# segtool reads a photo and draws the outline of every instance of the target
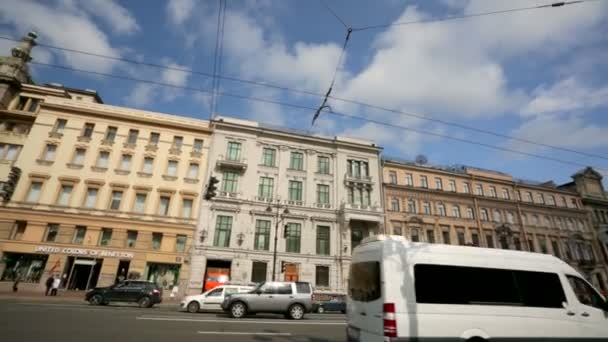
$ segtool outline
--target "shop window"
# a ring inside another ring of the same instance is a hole
[[[5,265],[4,270],[0,279],[2,281],[13,281],[18,278],[20,282],[27,283],[40,283],[48,257],[48,255],[36,254],[28,254],[5,252],[3,254],[3,261]]]
[[[72,242],[75,244],[83,244],[86,233],[87,228],[84,226],[76,226],[74,235],[73,240]]]
[[[56,241],[59,230],[59,224],[48,224],[46,232],[44,241],[49,242],[54,242]]]
[[[107,246],[110,244],[112,237],[112,229],[108,228],[102,228],[101,233],[101,235],[99,243],[100,246]]]
[[[127,247],[129,248],[133,248],[135,247],[138,235],[138,232],[133,230],[128,230],[127,233]]]
[[[157,250],[161,248],[162,241],[163,237],[163,234],[161,233],[152,233],[152,249],[153,249]]]
[[[177,235],[176,238],[176,251],[179,252],[184,252],[186,248],[187,236],[185,235]]]
[[[263,282],[267,280],[267,263],[265,262],[255,262],[255,260],[252,264],[252,272],[251,281],[255,283],[259,283]]]
[[[329,287],[329,267],[327,266],[316,266],[315,286],[320,287]]]
[[[171,290],[173,286],[178,285],[179,278],[180,274],[180,265],[178,264],[149,263],[148,263],[147,262],[146,269],[146,273],[147,275],[146,280],[154,282],[165,290]]]

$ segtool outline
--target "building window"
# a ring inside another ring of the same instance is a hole
[[[510,200],[510,194],[508,189],[507,188],[503,188],[502,191],[502,195],[503,199]]]
[[[556,257],[561,258],[561,255],[558,242],[555,240],[553,240],[551,241],[553,253]]]
[[[275,167],[276,165],[276,150],[272,148],[264,148],[263,151],[263,156],[262,163],[264,166]]]
[[[408,186],[413,186],[413,175],[410,173],[406,173],[405,176],[405,185]]]
[[[423,211],[425,215],[431,215],[432,213],[431,206],[429,202],[423,202]]]
[[[302,185],[303,185],[301,181],[289,181],[289,200],[292,201],[301,201],[302,199]]]
[[[101,168],[106,168],[108,167],[109,157],[110,153],[107,151],[100,151],[99,154],[97,161],[96,167]]]
[[[317,184],[317,203],[322,204],[329,204],[330,200],[329,201],[330,191],[329,185],[319,184]]]
[[[537,202],[541,204],[545,204],[545,202],[544,195],[542,193],[538,193],[540,194],[537,194]]]
[[[556,205],[555,198],[553,195],[549,195],[548,200],[548,204],[551,205],[555,206]]]
[[[481,210],[480,208],[480,217],[482,221],[489,221],[489,217],[487,209],[482,208]]]
[[[303,170],[303,153],[297,152],[291,152],[290,164],[290,168],[292,169],[299,170]]]
[[[271,225],[271,221],[265,220],[256,220],[255,232],[254,249],[257,250],[269,250],[270,235]]]
[[[97,199],[98,189],[96,188],[88,188],[84,204],[84,207],[89,208],[94,208],[96,204]]]
[[[47,144],[45,150],[43,154],[43,160],[48,161],[54,161],[56,154],[56,152],[57,146],[53,144]]]
[[[454,192],[456,192],[456,184],[455,180],[449,180],[449,191]]]
[[[526,201],[529,202],[533,202],[533,197],[531,192],[526,192]]]
[[[83,244],[86,233],[87,228],[84,226],[76,226],[75,231],[72,242],[74,244]]]
[[[0,160],[5,160],[12,161],[16,160],[19,153],[21,149],[21,145],[5,144],[0,144]]]
[[[167,166],[167,171],[166,171],[168,176],[174,177],[177,175],[178,161],[174,160],[169,160]]]
[[[142,172],[148,174],[152,174],[153,170],[154,158],[150,157],[145,157],[144,160],[142,168]]]
[[[193,152],[200,153],[202,153],[203,149],[203,140],[201,139],[194,139],[193,148]]]
[[[130,129],[128,134],[127,143],[130,145],[136,145],[138,137],[139,131],[134,129]]]
[[[476,190],[475,194],[479,196],[483,196],[484,194],[483,190],[483,186],[481,184],[477,184],[476,186]]]
[[[400,203],[399,199],[395,198],[394,197],[391,201],[391,211],[399,212],[400,210]]]
[[[273,197],[273,193],[274,179],[269,177],[260,177],[260,180],[258,194],[259,197],[265,199],[272,199]]]
[[[497,196],[497,194],[496,187],[492,186],[490,186],[490,196],[494,198],[498,197]]]
[[[119,210],[120,208],[123,192],[121,191],[115,190],[117,191],[112,191],[111,195],[110,206],[109,204],[109,209],[114,210]]]
[[[187,178],[192,179],[198,179],[199,169],[199,164],[197,163],[190,163],[189,166],[187,176]]]
[[[236,161],[240,161],[241,153],[241,143],[235,142],[228,142],[227,151],[227,160]]]
[[[402,229],[401,223],[399,222],[392,222],[393,234],[401,236],[403,234]]]
[[[106,228],[102,228],[101,232],[101,236],[99,241],[99,245],[102,246],[107,246],[110,244],[112,236],[112,229]]]
[[[416,214],[417,212],[416,203],[414,199],[409,199],[407,203],[408,207],[408,212],[412,214]]]
[[[267,280],[267,263],[263,262],[255,262],[255,260],[252,264],[252,271],[251,282],[255,283],[259,283],[264,282]]]
[[[160,196],[159,201],[158,211],[157,214],[163,216],[167,216],[169,212],[170,201],[170,197],[168,196]]]
[[[519,237],[514,237],[513,240],[515,250],[522,250],[521,241]]]
[[[515,223],[514,222],[514,214],[511,212],[507,212],[507,222],[511,224]]]
[[[193,199],[186,198],[182,200],[182,204],[181,217],[186,218],[190,218],[192,217]]]
[[[575,198],[571,198],[572,207],[574,208],[578,208],[578,203],[576,199]]]
[[[528,239],[528,247],[530,252],[535,252],[535,247],[533,239]]]
[[[94,131],[95,124],[93,123],[85,123],[82,133],[82,137],[89,138],[91,138]]]
[[[453,205],[452,208],[452,216],[458,218],[462,217],[461,216],[460,207],[456,205]]]
[[[162,243],[163,235],[162,233],[152,233],[152,249],[153,249],[157,250],[161,248]]]
[[[369,166],[368,162],[364,161],[354,160],[349,159],[348,161],[347,159],[347,164],[348,176],[356,178],[367,178],[369,175]]]
[[[329,287],[329,267],[327,266],[316,266],[315,277],[315,286],[320,287]]]
[[[37,110],[39,104],[42,100],[36,98],[32,98],[24,96],[19,96],[19,98],[17,104],[15,108],[16,110],[25,111],[33,113]]]
[[[223,175],[222,190],[222,191],[230,193],[236,193],[237,191],[238,180],[238,176],[237,172],[225,171]]]
[[[433,229],[427,229],[426,232],[426,241],[429,243],[435,243],[435,233]]]
[[[136,244],[138,233],[137,231],[129,230],[127,232],[127,247],[130,248],[134,248]]]
[[[286,252],[295,253],[300,253],[301,233],[301,224],[297,223],[288,223],[286,230]]]
[[[329,157],[322,156],[318,156],[320,157],[317,157],[318,165],[318,173],[323,174],[329,174],[330,172],[330,161]]]
[[[546,239],[544,237],[540,237],[538,240],[541,253],[546,254],[548,253],[548,247],[547,249]]]
[[[395,171],[389,171],[389,182],[392,184],[397,184],[397,175]]]
[[[493,221],[496,222],[501,222],[501,215],[499,211],[495,210],[493,212]]]
[[[539,219],[538,215],[534,214],[531,219],[531,224],[535,226],[539,225]]]
[[[114,142],[116,137],[117,132],[117,128],[112,126],[109,126],[106,131],[105,138],[106,141],[110,142]]]
[[[446,216],[446,209],[444,204],[442,203],[437,203],[437,214],[440,216]]]
[[[25,202],[30,202],[34,203],[39,201],[42,186],[42,182],[32,182],[30,185],[26,198]]]
[[[465,235],[464,231],[458,231],[457,234],[458,244],[462,246],[464,246],[466,244],[465,239]]]
[[[475,218],[474,213],[474,211],[472,207],[467,207],[467,218],[469,219],[473,219]]]
[[[176,252],[183,252],[186,250],[187,236],[185,235],[177,235],[176,238]]]
[[[411,241],[415,242],[419,242],[420,240],[419,233],[419,229],[417,228],[411,228],[410,233],[410,237]]]
[[[72,160],[72,164],[77,165],[83,165],[86,153],[86,149],[82,148],[76,148]]]
[[[63,184],[61,187],[59,195],[57,199],[57,205],[66,206],[68,206],[71,195],[73,188],[73,186],[68,184]]]
[[[443,190],[442,179],[437,177],[435,179],[435,188],[438,190]]]
[[[330,227],[326,226],[317,226],[317,233],[316,250],[318,255],[330,255]]]
[[[147,195],[146,193],[137,193],[135,197],[135,202],[133,207],[133,211],[137,213],[142,213],[145,211],[145,207]]]
[[[493,234],[491,233],[486,233],[486,244],[488,248],[493,248],[495,247]]]
[[[442,231],[442,239],[444,244],[451,244],[451,242],[449,228],[447,228]]]
[[[422,189],[423,188],[428,188],[428,180],[426,176],[420,176],[420,181]]]
[[[129,154],[123,154],[122,157],[120,166],[120,170],[128,171],[131,167],[132,156]]]
[[[172,148],[176,149],[177,150],[181,150],[183,143],[183,137],[181,136],[174,136],[173,141]]]
[[[63,119],[57,119],[54,127],[53,128],[52,132],[55,133],[59,134],[63,134],[67,123],[67,120]]]
[[[479,247],[480,245],[479,234],[475,232],[472,232],[471,235],[471,241],[473,245]]]
[[[47,225],[46,233],[44,241],[47,242],[55,242],[57,238],[59,230],[59,225],[57,224],[51,223]]]
[[[230,239],[232,223],[232,216],[225,216],[219,215],[217,217],[215,234],[214,239],[214,247],[230,247]]]
[[[153,146],[157,146],[160,140],[160,133],[155,132],[151,132],[150,134],[149,141],[149,145]]]

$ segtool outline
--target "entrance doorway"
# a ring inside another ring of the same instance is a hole
[[[206,270],[205,276],[203,284],[203,292],[228,282],[230,280],[231,270],[231,261],[221,260],[208,260]]]
[[[299,277],[298,266],[297,264],[285,264],[284,281],[291,281],[295,282],[299,281]]]
[[[96,286],[100,273],[101,267],[103,263],[103,259],[82,258],[74,257],[68,257],[66,268],[69,267],[69,270],[67,278],[67,284],[66,288],[69,290],[87,290]]]
[[[116,276],[115,283],[119,283],[127,279],[128,271],[129,273],[130,261],[128,260],[120,260],[116,273]]]

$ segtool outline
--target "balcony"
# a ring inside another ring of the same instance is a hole
[[[317,208],[324,209],[331,209],[331,204],[327,203],[315,203],[315,207]]]
[[[222,155],[220,155],[217,160],[216,163],[217,168],[227,170],[233,170],[241,172],[244,172],[247,168],[247,159],[243,158],[233,159],[229,159]]]
[[[300,200],[286,200],[283,202],[287,205],[294,206],[302,206],[304,205],[304,201]]]
[[[350,186],[357,184],[363,184],[368,185],[370,186],[374,184],[373,180],[371,176],[355,175],[351,174],[347,172],[346,174],[345,172],[344,179],[345,185]]]
[[[362,204],[348,203],[343,203],[342,205],[342,209],[345,210],[360,210],[374,212],[382,213],[382,209],[378,206],[366,205]]]

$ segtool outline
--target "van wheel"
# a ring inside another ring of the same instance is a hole
[[[140,308],[148,308],[152,306],[152,302],[150,298],[146,296],[144,297],[143,297],[138,300],[138,304]]]
[[[325,309],[321,306],[319,306],[317,310],[317,312],[321,314],[325,312]]]
[[[289,318],[295,320],[299,320],[303,318],[304,316],[304,308],[302,305],[298,304],[294,304],[289,308],[288,312]]]
[[[187,311],[191,313],[198,313],[200,308],[200,304],[196,301],[191,301],[187,306]]]
[[[245,316],[247,312],[247,309],[244,303],[240,302],[234,302],[230,307],[230,313],[233,318],[241,318]]]

